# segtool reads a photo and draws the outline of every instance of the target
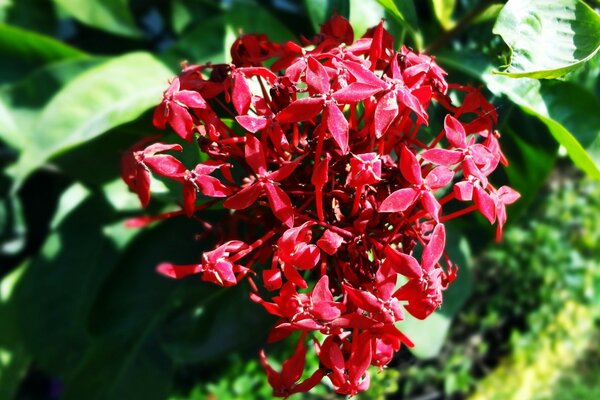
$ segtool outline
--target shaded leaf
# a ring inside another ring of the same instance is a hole
[[[25,375],[31,358],[26,349],[23,343],[18,322],[18,309],[15,305],[13,294],[16,286],[27,267],[27,262],[25,262],[11,273],[3,278],[0,284],[0,321],[3,321],[0,325],[0,399],[13,399],[22,379]]]
[[[329,18],[335,14],[348,18],[351,11],[349,0],[304,0],[304,4],[313,26],[314,31],[319,33],[320,26],[326,22]]]
[[[515,81],[508,77],[487,75],[486,79],[490,90],[506,95],[526,112],[537,117],[545,124],[556,141],[562,145],[575,165],[591,177],[600,179],[600,116],[597,112],[600,107],[600,102],[591,94],[575,84],[568,82],[547,82],[541,83],[535,80],[521,80]]]
[[[33,259],[22,278],[18,289],[15,293],[24,343],[40,365],[62,376],[66,376],[79,364],[81,355],[88,345],[91,339],[86,325],[89,312],[101,283],[118,260],[118,248],[125,245],[136,232],[119,228],[102,228],[115,218],[111,208],[100,196],[91,196],[84,200],[78,191],[67,191],[61,200],[64,209],[69,208],[58,224],[55,232],[49,236],[38,256]],[[76,209],[72,203],[82,202]],[[43,295],[43,301],[38,300]]]
[[[501,35],[512,51],[511,61],[506,71],[498,73],[514,77],[547,78],[547,79],[559,77],[576,68],[594,56],[600,48],[600,16],[581,0],[558,0],[549,2],[545,0],[510,0],[502,9],[493,30],[494,33]]]
[[[103,30],[119,35],[136,38],[143,36],[136,25],[128,4],[128,0],[89,0],[85,1],[75,0],[53,0],[62,10],[80,22],[95,28]]]
[[[6,15],[5,22],[10,25],[33,31],[51,36],[55,35],[57,28],[58,22],[56,18],[56,11],[54,6],[50,1],[30,0],[5,0],[4,3],[0,0],[0,8],[6,7]]]
[[[2,60],[0,67],[0,84],[17,80],[22,78],[34,70],[50,63],[62,60],[80,58],[85,58],[87,54],[75,48],[58,41],[48,36],[11,26],[0,24],[0,56]]]
[[[225,62],[230,59],[230,55],[224,51],[225,19],[223,16],[217,16],[206,20],[196,26],[184,34],[170,47],[159,57],[165,61],[165,63],[175,71],[178,67],[182,60],[186,60],[193,64],[200,64],[209,62],[218,63]],[[202,46],[197,44],[202,42]]]

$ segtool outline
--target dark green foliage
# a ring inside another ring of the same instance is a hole
[[[534,204],[527,209],[520,223],[512,226],[505,233],[504,241],[499,247],[491,247],[477,258],[473,276],[474,284],[472,294],[452,325],[449,338],[438,359],[428,362],[420,362],[409,367],[402,378],[404,393],[412,393],[416,390],[444,392],[448,395],[466,393],[472,390],[478,379],[492,370],[501,358],[512,351],[517,344],[510,339],[518,332],[527,340],[534,340],[555,317],[569,300],[595,307],[600,306],[600,250],[597,245],[600,241],[600,228],[596,222],[600,213],[600,183],[593,181],[581,180],[568,169],[555,173],[551,183],[537,197]],[[565,386],[579,377],[574,373],[566,378]],[[580,398],[574,395],[559,398]]]

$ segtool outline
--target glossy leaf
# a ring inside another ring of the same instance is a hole
[[[467,74],[486,83],[489,90],[498,95],[504,94],[525,112],[538,118],[545,124],[556,141],[562,145],[575,165],[591,177],[600,179],[599,137],[598,130],[600,117],[597,112],[600,103],[597,98],[583,88],[571,82],[542,82],[537,80],[524,78],[516,80],[509,77],[491,73],[491,65],[489,61],[471,53],[456,53],[438,55],[437,59],[444,64]],[[470,59],[471,63],[463,63],[466,58]]]
[[[565,148],[569,156],[575,165],[590,176],[600,180],[600,116],[597,112],[600,107],[600,103],[597,98],[575,84],[568,82],[541,82],[533,80],[522,80],[515,81],[508,77],[496,76],[489,76],[488,83],[490,90],[505,94],[526,112],[537,117],[545,123],[553,137]]]
[[[53,0],[62,10],[80,22],[95,28],[107,31],[119,35],[137,38],[141,37],[141,33],[136,24],[129,8],[128,0],[89,0],[85,1],[75,0]]]
[[[512,50],[511,62],[506,71],[499,73],[513,77],[547,78],[547,79],[559,77],[576,68],[594,56],[600,48],[600,15],[581,0],[558,0],[554,1],[538,0],[510,0],[500,12],[493,32],[500,35]]]
[[[39,69],[24,79],[16,83],[0,89],[0,138],[13,148],[22,152],[29,151],[32,146],[33,137],[31,133],[42,109],[53,96],[74,77],[101,63],[105,59],[97,57],[85,57],[55,62]]]
[[[18,182],[51,157],[96,137],[116,126],[134,120],[145,111],[156,104],[164,88],[164,82],[171,76],[171,72],[161,63],[148,53],[132,53],[108,61],[86,71],[70,81],[61,91],[49,101],[35,120],[30,131],[22,132],[27,150],[11,169]]]

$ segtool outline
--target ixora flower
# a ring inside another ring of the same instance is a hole
[[[278,372],[270,364],[263,349],[259,355],[275,395],[284,397],[309,390],[326,377],[339,394],[353,395],[369,388],[369,366],[383,368],[403,345],[413,344],[401,331],[406,312],[423,320],[442,305],[444,290],[453,282],[457,269],[446,252],[446,221],[477,211],[497,226],[498,238],[506,221],[506,206],[517,200],[520,195],[508,186],[494,187],[487,177],[506,159],[499,148],[496,111],[475,88],[446,83],[445,73],[432,58],[404,47],[395,52],[392,38],[381,23],[355,42],[351,24],[337,15],[322,26],[320,34],[302,43],[271,43],[265,35],[244,35],[231,48],[233,63],[186,66],[170,84],[153,117],[156,128],[172,127],[174,139],[151,137],[136,143],[122,158],[122,177],[146,207],[151,200],[151,177],[172,181],[182,187],[181,211],[145,219],[149,221],[182,215],[193,216],[208,207],[222,206],[224,218],[219,226],[206,226],[205,240],[212,241],[214,247],[186,265],[162,263],[157,271],[173,279],[198,274],[201,279],[224,287],[248,282],[249,298],[278,319],[268,338],[271,343],[296,333],[300,337],[295,350]],[[432,132],[428,110],[433,102],[444,114],[441,131]],[[316,371],[305,371],[305,356],[311,348],[321,361]],[[193,165],[188,161],[199,154],[203,156]]]

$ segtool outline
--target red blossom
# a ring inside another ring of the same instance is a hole
[[[507,161],[500,148],[496,110],[476,88],[446,83],[446,73],[431,56],[416,53],[404,46],[398,52],[382,21],[355,42],[351,24],[337,15],[323,25],[318,35],[301,42],[273,43],[264,35],[244,35],[231,46],[232,63],[188,66],[171,82],[154,114],[154,126],[163,129],[168,125],[188,144],[164,143],[155,136],[138,142],[121,157],[122,178],[145,206],[149,205],[152,176],[173,181],[182,187],[181,209],[134,220],[138,225],[184,214],[196,218],[201,225],[200,237],[213,248],[203,253],[199,262],[180,266],[165,261],[158,268],[159,272],[175,279],[198,273],[202,280],[226,287],[247,280],[251,299],[277,318],[267,341],[274,342],[299,332],[300,338],[293,354],[276,372],[262,350],[259,356],[275,395],[284,397],[307,391],[326,376],[339,394],[354,395],[369,388],[369,366],[384,368],[403,345],[413,346],[399,328],[406,312],[422,320],[443,305],[443,292],[455,278],[457,269],[446,252],[446,221],[477,211],[496,227],[499,238],[506,221],[506,206],[516,201],[520,195],[508,186],[494,187],[490,174]],[[307,340],[312,337],[321,366],[303,381]],[[443,129],[434,137],[422,127],[442,113]],[[210,209],[220,220],[203,220],[201,210]],[[429,114],[431,103],[436,105],[436,114]]]

